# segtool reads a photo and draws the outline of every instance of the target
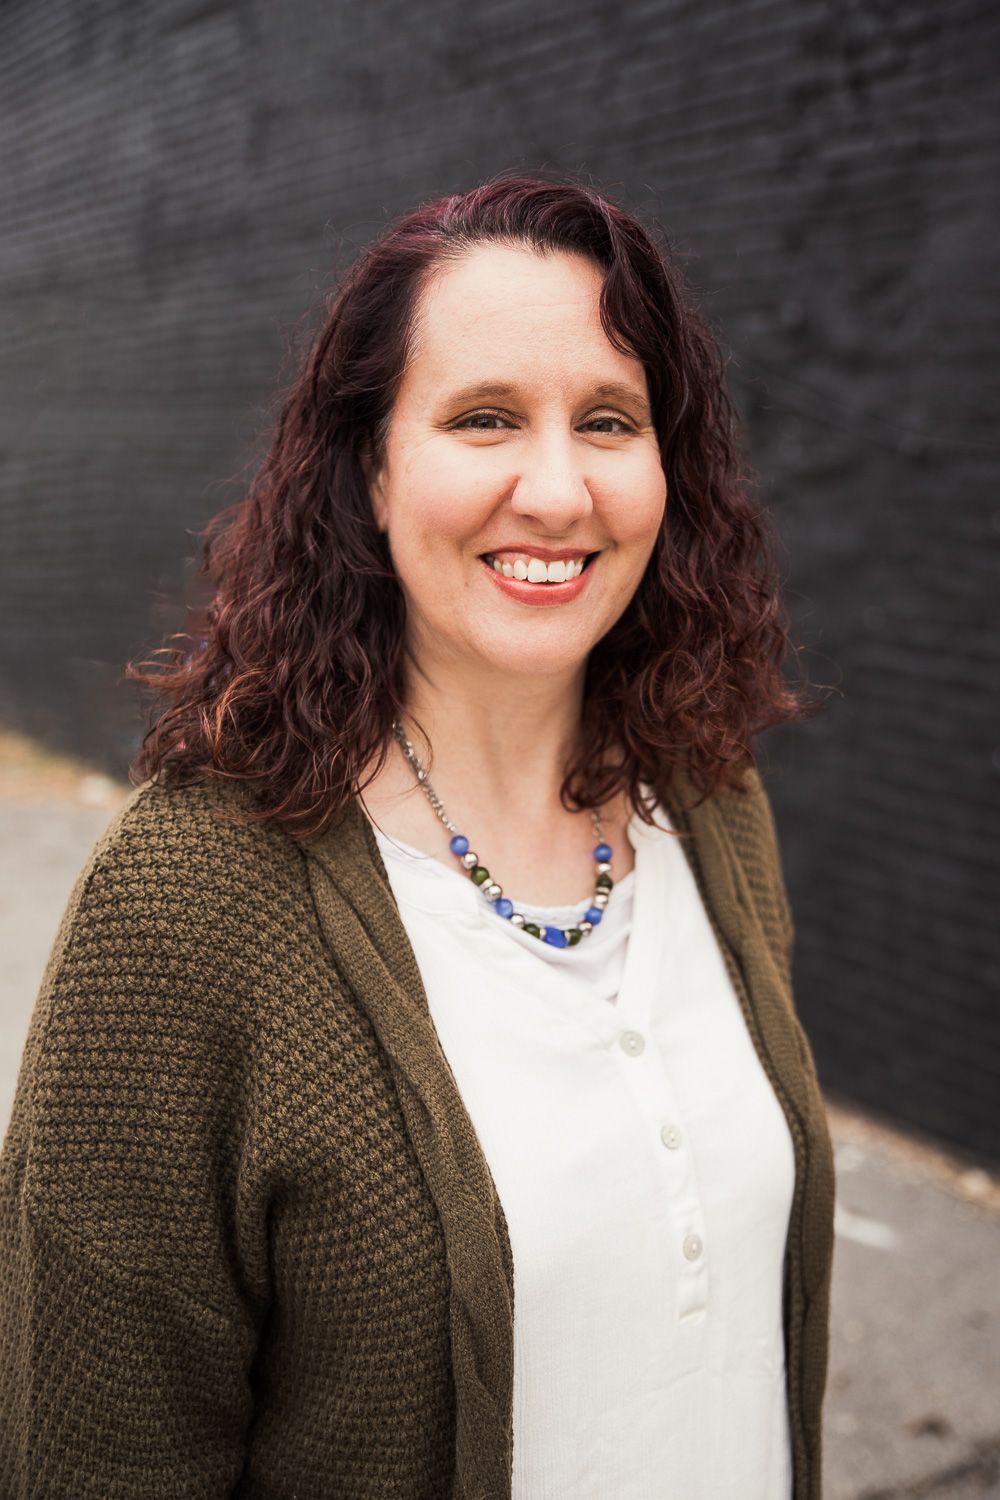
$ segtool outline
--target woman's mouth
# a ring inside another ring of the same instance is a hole
[[[599,553],[581,554],[574,558],[552,562],[522,554],[497,557],[488,553],[480,558],[488,570],[493,581],[509,597],[526,604],[556,604],[570,602],[578,597],[585,589],[593,561]]]

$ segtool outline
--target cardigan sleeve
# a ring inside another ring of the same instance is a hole
[[[164,861],[126,817],[115,836],[96,850],[71,896],[36,1003],[0,1164],[0,1493],[8,1500],[168,1496],[230,1496],[241,1474],[251,1405],[249,1377],[261,1307],[236,1226],[245,1070],[232,995],[238,991],[213,938],[211,910],[196,861]]]

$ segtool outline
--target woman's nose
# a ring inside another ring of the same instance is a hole
[[[581,454],[575,450],[572,438],[559,436],[540,440],[525,446],[519,474],[511,499],[511,507],[516,513],[534,518],[548,530],[556,533],[569,530],[576,521],[591,514],[593,503],[584,473]]]

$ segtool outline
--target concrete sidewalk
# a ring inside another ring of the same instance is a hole
[[[837,1158],[838,1192],[830,1367],[825,1415],[825,1500],[895,1500],[910,1497],[961,1500],[1000,1494],[1000,1182],[828,1100]],[[25,1034],[45,961],[69,892],[94,842],[128,790],[66,768],[59,775],[5,774],[0,755],[0,1132],[6,1127]]]

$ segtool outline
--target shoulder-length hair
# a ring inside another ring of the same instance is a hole
[[[130,770],[132,780],[229,778],[244,783],[254,793],[249,819],[273,818],[298,837],[320,832],[382,768],[391,747],[393,720],[404,712],[404,595],[370,505],[363,461],[380,465],[425,283],[438,268],[486,242],[584,254],[603,270],[600,321],[614,348],[639,358],[645,370],[668,493],[664,519],[646,569],[629,607],[587,657],[581,733],[559,795],[569,811],[602,805],[622,788],[647,822],[640,783],[658,789],[680,764],[702,799],[725,784],[740,789],[756,733],[782,722],[809,716],[815,709],[783,681],[781,663],[789,643],[768,534],[740,450],[719,347],[668,247],[634,216],[578,181],[502,174],[465,193],[442,197],[400,216],[360,253],[329,301],[325,321],[284,400],[269,451],[243,499],[220,512],[200,534],[210,602],[189,630],[124,673],[155,694],[148,727]]]

